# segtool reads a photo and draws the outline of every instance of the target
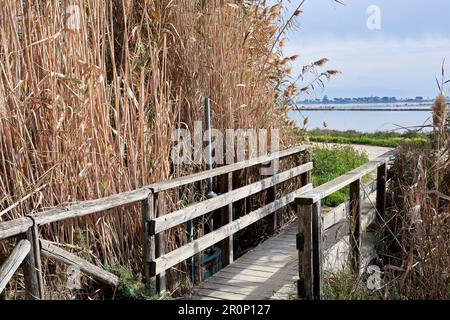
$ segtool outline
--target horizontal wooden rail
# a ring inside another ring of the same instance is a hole
[[[92,214],[98,213],[110,209],[142,201],[146,199],[150,193],[154,193],[178,187],[224,174],[240,170],[290,156],[294,155],[306,150],[306,146],[301,145],[268,155],[228,165],[210,170],[174,179],[145,186],[136,190],[121,193],[94,200],[85,201],[73,204],[65,208],[54,208],[34,214],[33,218],[38,226],[73,218],[81,217]],[[27,231],[34,223],[28,218],[24,217],[17,219],[0,223],[0,240],[19,235]]]
[[[33,226],[33,220],[27,217],[24,217],[16,219],[13,220],[0,223],[0,240],[1,240],[21,234],[25,233],[29,228]]]
[[[81,271],[97,280],[106,284],[114,287],[119,284],[119,278],[115,275],[101,268],[96,266],[89,262],[57,246],[52,244],[48,241],[41,239],[42,254],[47,257],[55,260],[59,262],[73,266],[77,268]]]
[[[24,267],[25,281],[28,295],[33,299],[40,299],[44,298],[41,264],[41,254],[60,262],[74,266],[90,276],[108,285],[117,286],[119,281],[116,276],[67,251],[39,238],[38,228],[43,225],[99,213],[122,206],[141,202],[142,211],[144,250],[144,271],[149,288],[156,288],[157,292],[165,291],[165,278],[164,271],[177,263],[198,253],[216,243],[224,240],[228,237],[230,249],[225,254],[229,256],[232,251],[231,237],[234,233],[263,218],[292,202],[300,193],[294,192],[278,200],[273,199],[271,203],[243,217],[236,221],[232,221],[232,203],[238,201],[293,178],[309,173],[312,169],[312,162],[307,163],[232,191],[232,173],[240,170],[270,163],[278,159],[296,155],[306,150],[307,146],[297,146],[292,148],[264,156],[170,180],[149,185],[132,191],[120,193],[99,199],[74,203],[66,207],[54,208],[14,220],[0,223],[0,240],[20,235],[26,236],[27,241],[20,244],[27,243],[29,248],[25,258]],[[165,255],[164,231],[168,229],[228,205],[228,223],[214,231],[188,245]],[[227,177],[228,192],[213,198],[166,215],[165,203],[163,191],[187,185],[217,176]],[[153,270],[153,275],[157,273],[156,286],[152,286],[149,267]],[[299,190],[303,192],[312,189],[311,184]],[[7,276],[0,278],[6,285],[10,271]],[[302,179],[302,185],[309,183]]]
[[[28,240],[21,240],[15,247],[10,255],[3,264],[0,268],[0,293],[3,291],[9,281],[20,266],[30,251],[32,246]]]
[[[246,215],[216,230],[211,232],[206,235],[191,242],[156,259],[152,262],[151,271],[152,277],[206,249],[228,237],[269,215],[277,210],[282,208],[293,202],[299,195],[312,189],[312,184],[309,184],[281,198]]]
[[[251,167],[257,165],[268,163],[274,160],[283,158],[300,153],[306,150],[308,146],[301,145],[299,146],[293,147],[282,151],[276,152],[270,155],[263,156],[232,164],[220,167],[194,174],[170,180],[153,184],[148,186],[154,193],[178,187],[221,175]]]
[[[299,166],[254,183],[204,201],[195,204],[155,219],[151,223],[150,230],[150,234],[154,235],[188,221],[225,206],[236,201],[240,200],[298,176],[313,169],[313,164],[310,162]]]
[[[322,214],[323,224],[323,228],[324,230],[328,229],[334,225],[347,218],[350,211],[350,201],[346,201],[330,211]],[[361,197],[360,202],[368,198],[377,191],[377,181],[376,180],[366,185],[361,187]]]
[[[395,157],[395,151],[390,151],[365,164],[364,165],[353,170],[348,173],[341,176],[314,189],[298,198],[297,201],[300,204],[310,205],[315,203],[334,193],[360,179],[364,176],[373,171],[379,167],[385,164]]]

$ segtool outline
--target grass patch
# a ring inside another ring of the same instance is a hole
[[[313,148],[313,163],[314,167],[312,179],[315,187],[319,186],[336,178],[368,162],[368,156],[366,153],[357,151],[352,146],[332,146],[334,147],[322,148]],[[322,204],[326,206],[336,206],[344,202],[348,199],[349,187],[347,187],[329,196],[322,201]]]
[[[352,130],[347,131],[325,130],[316,129],[308,132],[310,136],[310,141],[316,142],[327,143],[352,144],[357,144],[378,146],[395,148],[404,143],[414,144],[421,146],[427,144],[429,140],[428,136],[410,132],[402,134],[386,132],[364,133]]]

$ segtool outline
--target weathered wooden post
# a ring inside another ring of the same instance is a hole
[[[165,254],[166,245],[165,236],[165,230],[155,236],[155,258],[159,258],[161,256]],[[158,192],[160,193],[155,194],[155,207],[157,208],[157,212],[156,217],[160,217],[166,214],[166,209],[165,194],[162,192]],[[158,293],[166,293],[166,276],[165,272],[162,272],[156,276],[157,282],[156,281]]]
[[[322,230],[320,201],[313,204],[308,204],[302,201],[302,199],[297,199],[298,215],[298,224],[297,247],[299,258],[299,267],[298,294],[300,298],[311,300],[315,299],[317,300],[321,299],[323,288],[322,248]]]
[[[31,246],[30,250],[25,260],[23,265],[26,291],[28,299],[33,300],[39,300],[44,299],[44,287],[42,274],[41,261],[41,254],[39,237],[38,232],[38,228],[33,217],[31,216],[27,216],[33,221],[33,225],[26,231],[25,238],[30,242]]]
[[[315,300],[319,300],[322,298],[323,290],[323,266],[322,259],[323,261],[322,248],[323,243],[322,239],[323,233],[323,228],[321,212],[321,201],[317,201],[319,202],[314,203],[312,209],[312,214],[313,222],[312,220],[313,242],[313,285],[313,294]]]
[[[298,211],[298,230],[297,239],[298,261],[299,279],[297,284],[299,297],[303,299],[312,300],[313,298],[313,252],[312,248],[313,244],[312,225],[313,217],[312,219],[313,211],[312,205],[307,205],[297,202]]]
[[[359,178],[350,185],[350,211],[351,215],[350,232],[350,264],[353,271],[357,274],[359,274],[360,266],[360,259],[361,237],[361,193],[360,195],[361,185]]]
[[[277,211],[275,211],[267,217],[268,228],[268,232],[269,234],[273,234],[276,232],[278,223],[277,215]],[[270,204],[276,200],[276,185],[274,185],[274,186],[267,189],[266,194],[266,204]],[[271,163],[271,169],[269,170],[272,170],[271,174],[275,176],[275,161],[278,161],[274,159]]]
[[[147,198],[141,202],[142,216],[143,247],[143,262],[144,274],[145,280],[147,285],[150,290],[151,294],[157,294],[156,277],[152,277],[151,272],[151,264],[155,259],[156,248],[155,243],[155,236],[150,235],[150,227],[151,221],[155,218],[154,201],[154,195],[151,191]]]
[[[386,192],[387,170],[387,165],[385,162],[384,164],[377,168],[377,188],[376,199],[377,217],[379,222],[381,223],[384,217],[386,206]]]
[[[234,258],[233,253],[233,235],[231,235],[224,239],[221,243],[222,267],[226,266],[233,262]],[[221,216],[221,222],[220,226],[227,225],[233,221],[233,205],[234,204],[230,203],[222,209]],[[232,176],[232,172],[221,176],[220,186],[221,190],[220,189],[221,194],[227,193],[233,189],[232,180],[233,180]]]
[[[151,222],[157,217],[164,215],[165,209],[165,205],[163,199],[161,199],[162,193],[154,193],[153,191],[149,194],[148,198],[142,201],[142,222],[144,251],[144,273],[147,284],[153,295],[166,292],[166,283],[165,272],[161,272],[157,276],[152,268],[153,261],[165,253],[165,245],[164,232],[154,235],[151,234],[150,230]]]
[[[6,286],[16,271],[20,266],[28,254],[31,248],[31,243],[27,240],[24,239],[19,241],[9,256],[0,267],[0,294],[2,297],[0,300],[4,300],[6,298],[6,294],[4,290]]]

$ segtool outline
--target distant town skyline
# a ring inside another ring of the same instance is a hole
[[[297,104],[301,103],[302,104],[346,104],[363,103],[361,104],[370,103],[383,103],[387,104],[394,103],[411,103],[432,102],[434,99],[430,97],[426,97],[420,96],[404,98],[384,96],[353,97],[328,97],[328,95],[325,95],[321,98],[310,98],[300,99],[296,101]]]
[[[325,94],[332,97],[383,96],[394,96],[400,98],[420,96],[434,98],[438,93],[435,77],[440,76],[442,62],[447,57],[446,72],[450,79],[450,30],[446,26],[450,13],[450,1],[444,0],[342,0],[346,5],[341,5],[332,0],[306,0],[302,9],[303,13],[298,21],[298,28],[290,31],[285,50],[286,55],[300,54],[300,58],[294,64],[294,77],[298,74],[303,66],[322,58],[327,58],[331,61],[323,68],[339,70],[343,73],[326,82],[324,90],[318,89],[310,93],[310,97],[302,94],[301,99],[310,99],[321,98]],[[374,15],[380,14],[379,28],[368,28]],[[291,1],[288,9],[293,10],[301,1]],[[373,8],[378,8],[379,12],[373,11]],[[447,86],[446,93],[450,94]]]

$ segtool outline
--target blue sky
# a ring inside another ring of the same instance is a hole
[[[294,65],[294,74],[304,65],[324,57],[331,59],[326,68],[340,70],[342,74],[332,79],[323,91],[319,89],[311,93],[311,97],[322,97],[325,93],[330,97],[365,96],[377,95],[382,96],[413,97],[420,95],[426,97],[435,97],[438,91],[434,76],[440,75],[442,60],[447,57],[447,78],[450,78],[450,0],[341,0],[346,6],[340,5],[331,0],[306,0],[302,9],[304,14],[298,19],[298,28],[290,31],[285,50],[286,55],[297,54],[301,56]],[[371,4],[380,7],[381,30],[370,30],[367,26],[367,21],[371,15],[366,11]],[[301,1],[293,0],[290,4],[290,10]]]

